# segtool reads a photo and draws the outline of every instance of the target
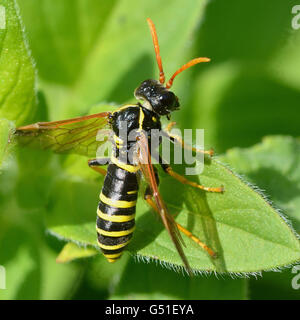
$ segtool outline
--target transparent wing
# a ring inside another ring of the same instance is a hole
[[[176,223],[172,216],[169,214],[167,209],[158,190],[158,186],[156,180],[155,175],[151,161],[151,157],[149,151],[148,140],[144,133],[142,132],[137,143],[138,145],[138,161],[142,172],[147,182],[151,188],[153,195],[158,211],[163,223],[169,234],[189,274],[192,274],[189,264],[182,248],[183,241],[182,239]]]
[[[41,122],[17,128],[15,132],[15,135],[19,143],[23,145],[27,145],[42,149],[49,149],[58,153],[75,153],[91,157],[95,157],[97,149],[100,145],[107,141],[109,131],[101,130],[102,129],[108,128],[108,120],[109,112],[100,113],[66,120],[47,122]],[[101,134],[103,134],[103,137],[99,137],[99,129]]]

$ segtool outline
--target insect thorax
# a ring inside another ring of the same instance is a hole
[[[112,114],[111,121],[111,125],[115,135],[114,142],[115,142],[114,155],[117,157],[122,157],[124,163],[133,163],[133,158],[131,153],[135,151],[136,138],[140,129],[147,133],[149,146],[151,146],[151,129],[161,130],[161,124],[159,115],[152,111],[145,108],[142,105],[138,104],[136,105],[131,105],[123,107],[118,110]]]

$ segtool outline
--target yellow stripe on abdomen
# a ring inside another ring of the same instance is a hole
[[[100,195],[100,199],[103,203],[113,207],[120,208],[126,208],[135,207],[136,205],[136,201],[130,201],[120,200],[116,200],[106,197],[101,191]]]
[[[101,212],[98,207],[97,212],[98,217],[107,221],[116,222],[127,222],[133,220],[135,218],[135,214],[129,215],[109,215],[102,212]]]
[[[100,248],[107,250],[116,250],[124,247],[131,241],[127,241],[123,243],[114,245],[105,245],[98,241],[98,244]]]
[[[105,257],[108,259],[117,259],[121,256],[123,252],[118,252],[120,253],[110,254],[105,254]]]
[[[127,171],[131,173],[135,173],[140,170],[140,166],[130,165],[122,162],[114,156],[112,154],[110,161],[116,165],[120,168]]]
[[[97,232],[102,235],[112,237],[120,237],[128,235],[134,232],[135,226],[127,230],[117,231],[108,231],[101,229],[97,227],[96,228]]]

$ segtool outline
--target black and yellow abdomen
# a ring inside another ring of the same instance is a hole
[[[130,241],[132,237],[135,225],[135,218],[136,204],[138,193],[138,180],[137,173],[140,169],[139,166],[134,165],[130,155],[135,145],[136,141],[129,139],[129,134],[134,130],[138,131],[144,129],[147,133],[151,129],[161,129],[159,118],[155,113],[144,108],[139,105],[132,105],[124,106],[112,113],[110,118],[111,126],[114,132],[114,151],[109,164],[100,196],[100,200],[97,212],[97,225],[98,243],[101,250],[109,262],[113,262],[120,258],[124,250]]]
[[[109,165],[100,196],[100,200],[97,211],[97,225],[98,243],[101,250],[109,262],[113,262],[120,258],[124,249],[131,240],[135,225],[135,214],[138,191],[138,184],[137,175],[138,167],[131,165],[122,164],[117,159],[113,157]]]

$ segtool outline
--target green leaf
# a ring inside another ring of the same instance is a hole
[[[260,186],[265,191],[269,198],[277,208],[281,209],[288,218],[297,232],[300,233],[300,217],[299,213],[300,205],[299,193],[300,185],[300,174],[299,159],[300,145],[299,140],[286,136],[271,136],[263,139],[262,143],[256,145],[250,148],[246,149],[235,148],[227,152],[221,159],[227,162],[241,174],[245,176],[253,183]],[[249,285],[252,299],[299,299],[299,292],[293,289],[291,283],[294,275],[289,268],[281,273],[263,273],[263,277],[256,280],[251,280]]]
[[[0,29],[0,110],[0,116],[15,121],[19,125],[31,118],[36,106],[35,81],[35,69],[27,45],[18,13],[18,8],[14,0],[2,0],[1,5],[4,9],[6,21],[5,28]]]
[[[14,127],[13,126],[11,122],[5,119],[0,119],[0,169],[1,167],[3,162],[8,153],[9,141],[10,137]]]
[[[271,136],[263,139],[262,143],[256,145],[248,149],[243,149],[235,148],[228,151],[221,159],[229,164],[239,173],[246,176],[249,181],[257,185],[264,190],[274,204],[286,215],[291,219],[295,228],[298,233],[300,232],[300,159],[300,142],[292,137],[276,136]]]
[[[80,247],[74,243],[70,242],[64,246],[62,250],[57,257],[56,260],[57,263],[64,263],[69,262],[76,259],[90,257],[98,253],[99,252],[95,249],[90,247],[86,248]]]
[[[105,25],[117,1],[77,0],[28,0],[24,1],[18,1],[27,30],[32,52],[36,60],[40,78],[48,82],[70,85],[80,76],[86,59],[93,48],[97,39],[105,29]]]

